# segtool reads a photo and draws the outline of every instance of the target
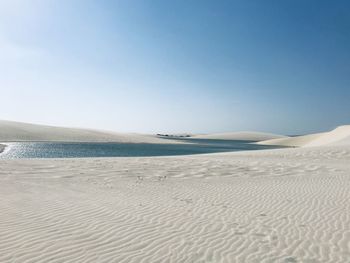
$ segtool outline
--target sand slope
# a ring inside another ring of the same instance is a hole
[[[348,262],[350,257],[350,146],[345,146],[303,148],[179,157],[45,160],[0,160],[0,262],[4,263],[113,262],[214,262],[219,263],[322,262],[339,263]]]
[[[258,144],[269,145],[293,146],[302,147],[318,146],[331,145],[341,145],[350,144],[350,125],[344,125],[346,126],[341,126],[329,132],[320,133],[301,136],[281,138],[279,139],[275,139],[258,142]]]
[[[309,143],[313,140],[319,137],[323,133],[320,133],[316,134],[312,134],[300,136],[292,137],[281,138],[268,140],[264,141],[257,142],[257,144],[266,145],[276,145],[294,147],[300,147],[304,146]]]
[[[166,140],[149,135],[145,135],[129,133],[118,133],[85,129],[70,128],[66,128],[50,126],[32,124],[8,121],[0,121],[0,141],[4,142],[13,141],[55,141],[78,142],[112,142],[145,143],[179,143],[171,140]]]
[[[306,146],[312,146],[333,145],[343,145],[350,144],[350,125],[344,125],[346,126],[341,126],[329,132],[321,134],[311,141],[308,143],[304,145]]]
[[[176,141],[176,135],[172,140],[167,137],[152,135],[147,135],[131,133],[119,133],[107,131],[101,131],[89,129],[68,128],[42,125],[33,124],[9,121],[0,120],[0,142],[21,141],[54,141],[77,142],[113,142],[146,143],[186,143],[184,140],[180,141]],[[232,133],[224,133],[201,135],[194,135],[189,138],[194,139],[206,139],[229,140],[242,140],[259,141],[285,137],[286,136],[257,132],[234,132]]]
[[[280,138],[284,138],[285,136],[268,133],[256,132],[251,132],[247,131],[245,132],[241,132],[221,133],[211,134],[201,135],[197,135],[191,136],[191,139],[208,139],[227,140],[240,140],[259,141],[273,139]]]

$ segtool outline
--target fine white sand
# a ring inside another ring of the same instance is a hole
[[[296,137],[275,139],[262,143],[304,147],[299,148],[172,157],[130,158],[42,159],[0,160],[0,263],[28,262],[202,262],[348,262],[350,253],[350,126],[342,126],[330,132]],[[103,137],[99,132],[93,131],[1,122],[1,141],[12,140],[57,140],[61,139],[103,141],[115,140],[133,142],[148,140],[150,136],[136,135],[137,139],[129,135],[107,134]]]
[[[196,139],[207,139],[226,140],[241,140],[256,141],[271,140],[269,139],[285,138],[286,136],[268,133],[258,132],[242,131],[244,132],[239,132],[219,133],[214,134],[194,135],[190,137]]]
[[[306,146],[312,146],[333,145],[346,145],[350,144],[350,125],[345,125],[347,126],[341,126],[337,128],[332,131],[325,133],[322,134],[313,140],[306,144]]]
[[[274,139],[257,142],[257,144],[266,145],[276,145],[292,147],[302,147],[304,146],[313,140],[317,138],[324,133],[319,133],[317,134],[310,134],[301,136],[289,137]]]
[[[68,128],[42,125],[17,122],[0,120],[0,142],[25,141],[31,141],[84,142],[109,142],[132,143],[151,143],[155,144],[170,143],[189,143],[184,140],[180,141],[176,141],[176,136],[183,136],[183,134],[174,135],[174,138],[171,137],[151,135],[131,133],[119,133],[108,131],[103,131],[88,129]],[[260,141],[279,138],[284,138],[285,136],[267,133],[257,132],[251,132],[240,132],[224,133],[201,135],[192,135],[190,139],[204,139],[239,140],[243,140]]]
[[[6,160],[0,160],[0,263],[111,262],[290,262],[350,262],[350,145],[341,145],[191,156],[144,158],[121,158]]]
[[[341,126],[329,132],[320,133],[301,136],[291,137],[282,138],[263,141],[258,142],[258,144],[269,145],[293,146],[304,147],[316,146],[335,145],[345,145],[350,144],[350,125],[344,125],[346,126]]]
[[[106,131],[91,130],[87,129],[67,128],[33,124],[0,120],[0,142],[19,141],[54,141],[77,142],[112,142],[135,143],[178,143],[178,141],[159,138],[155,136],[130,133],[118,133]]]

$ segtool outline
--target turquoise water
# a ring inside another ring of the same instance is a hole
[[[55,143],[49,142],[19,142],[7,143],[7,147],[4,152],[0,154],[0,158],[68,158],[91,157],[120,157],[163,156],[182,155],[237,151],[248,150],[256,150],[276,148],[272,146],[266,146],[251,144],[251,141],[238,141],[216,140],[200,140],[182,139],[192,143],[190,144],[144,144],[122,143],[65,143],[59,142]]]

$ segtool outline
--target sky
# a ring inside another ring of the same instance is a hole
[[[249,130],[271,132],[283,134],[301,134],[329,130],[339,125],[350,124],[350,2],[345,0],[330,1],[314,0],[238,0],[207,1],[203,0],[119,0],[0,0],[0,119],[62,126],[94,128],[124,132],[155,133],[176,133],[180,132],[207,133]]]

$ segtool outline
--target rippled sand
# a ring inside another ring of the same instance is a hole
[[[319,147],[178,157],[38,160],[0,160],[0,262],[180,262],[349,262],[350,255],[350,146],[345,146]]]

